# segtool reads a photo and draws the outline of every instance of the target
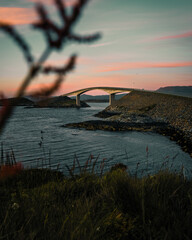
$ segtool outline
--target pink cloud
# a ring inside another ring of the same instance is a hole
[[[6,7],[0,7],[0,22],[2,22],[8,24],[18,25],[29,24],[36,18],[36,13],[32,9],[24,8]]]
[[[104,43],[94,44],[90,45],[91,48],[98,47],[102,47],[106,46],[111,45],[116,42],[114,41],[109,42]]]
[[[192,37],[192,31],[187,32],[182,34],[174,35],[160,37],[155,39],[156,40],[163,40],[168,39],[183,38]]]
[[[52,87],[53,83],[54,82],[49,82],[51,83],[36,83],[29,86],[26,92],[26,95],[30,95],[35,93],[39,93],[45,89],[48,88]]]
[[[99,87],[103,86],[114,87],[118,87],[133,88],[151,90],[155,90],[161,87],[168,86],[179,86],[177,85],[184,86],[191,85],[192,81],[191,74],[181,74],[175,73],[169,74],[165,73],[153,74],[118,74],[115,73],[107,75],[105,73],[104,75],[98,74],[100,75],[89,75],[69,74],[66,78],[61,87],[54,95],[60,95],[80,89],[90,87],[94,87],[98,86]],[[13,96],[17,89],[20,84],[20,79],[12,79],[10,82],[10,79],[1,79],[2,83],[1,89],[5,94],[7,96]],[[44,88],[45,87],[49,87],[53,81],[53,76],[45,79],[34,83],[29,87],[27,92],[30,93]],[[88,92],[86,93],[92,95],[99,94],[107,94],[103,91],[96,90]]]
[[[157,63],[149,62],[130,62],[116,63],[112,63],[109,65],[104,66],[100,67],[97,68],[97,72],[110,72],[123,70],[134,69],[151,68],[169,68],[186,67],[191,67],[192,65],[192,61],[188,61],[190,62],[161,62]]]
[[[65,57],[62,59],[51,60],[45,61],[47,62],[43,65],[45,66],[49,66],[51,65],[61,67],[68,62],[69,58]],[[94,59],[87,57],[78,56],[76,62],[76,67],[78,67],[78,65],[82,65],[95,64],[96,62],[95,63]]]
[[[111,86],[122,87],[130,83],[129,78],[129,76],[121,74],[116,74],[118,75],[97,76],[79,75],[68,75],[68,76],[62,87],[59,92],[63,94],[65,93],[74,91],[79,89],[91,87]],[[105,94],[105,92],[101,90],[102,94]],[[92,94],[92,91],[89,93]]]
[[[20,25],[30,24],[33,22],[38,18],[37,15],[37,14],[34,8],[30,8],[12,7],[0,7],[0,22],[7,23],[5,24]],[[46,5],[50,5],[54,3],[54,1],[52,0],[27,0],[27,1],[35,3],[41,2],[45,4]],[[77,1],[78,0],[67,0],[69,1],[65,1],[67,7],[70,6],[74,5]]]
[[[70,89],[73,85],[72,91],[83,88],[90,87],[100,86],[119,87],[132,88],[152,90],[158,89],[160,87],[165,86],[190,85],[192,81],[192,78],[190,74],[177,74],[179,73],[173,74],[162,73],[158,74],[137,74],[139,75],[133,74],[114,74],[88,77],[86,76],[78,76],[73,80],[76,80],[72,83],[69,77],[63,86],[67,87],[68,83],[70,83]],[[100,93],[102,94],[105,92],[103,91]],[[92,91],[90,91],[90,94],[92,94]],[[62,90],[65,91],[65,89]]]
[[[96,75],[69,75],[64,83],[62,88],[60,89],[60,93],[64,94],[65,93],[74,91],[80,89],[90,87],[94,87],[98,86],[99,87],[103,86],[114,87],[135,88],[142,89],[154,90],[164,86],[191,85],[192,79],[191,74],[183,74],[173,73],[169,74],[165,73],[152,74],[129,74],[113,73],[106,75],[107,74],[100,75],[102,74]],[[86,94],[95,94],[92,90]],[[106,93],[102,90],[100,94]]]
[[[54,1],[52,0],[28,0],[29,2],[38,3],[40,2],[46,5],[50,5],[54,4]],[[75,4],[76,2],[77,4],[77,0],[65,0],[65,5],[67,6],[71,6]]]

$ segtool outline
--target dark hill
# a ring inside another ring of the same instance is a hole
[[[51,97],[51,98],[39,101],[34,104],[35,107],[42,107],[40,108],[47,107],[60,108],[65,107],[63,108],[72,107],[76,107],[76,102],[75,100],[65,96],[59,96],[57,97]],[[89,105],[84,102],[81,101],[81,107],[89,107]]]
[[[173,127],[182,131],[188,135],[190,135],[192,141],[192,98],[177,96],[166,94],[161,93],[153,92],[132,91],[132,92],[121,99],[115,102],[114,105],[110,106],[105,110],[112,111],[124,113],[128,113],[133,112],[137,114],[144,114],[153,118],[157,120],[161,119],[162,120],[169,123]]]
[[[187,97],[192,97],[192,86],[170,86],[166,87],[163,87],[158,89],[157,92],[162,93],[170,94],[175,95]]]

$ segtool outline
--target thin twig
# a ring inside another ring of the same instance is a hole
[[[43,71],[43,64],[49,57],[53,50],[61,50],[66,42],[66,40],[71,40],[75,41],[79,43],[87,43],[92,42],[100,38],[100,34],[97,33],[92,35],[86,36],[81,36],[77,34],[72,33],[72,28],[75,23],[81,15],[82,9],[89,0],[80,0],[72,7],[71,16],[67,16],[67,9],[64,3],[60,0],[54,0],[55,5],[62,22],[62,26],[60,27],[54,22],[50,19],[47,11],[44,5],[40,3],[36,5],[36,10],[39,16],[40,22],[31,24],[34,28],[40,30],[44,35],[47,41],[47,45],[45,49],[37,61],[35,62],[32,54],[31,53],[29,45],[23,37],[13,26],[0,23],[0,29],[10,36],[21,49],[29,66],[29,70],[26,76],[23,80],[21,85],[15,95],[16,98],[23,97],[25,94],[26,90],[32,81],[38,74],[42,73],[46,74],[47,72],[45,68]],[[37,92],[33,95],[38,95],[42,94],[45,96],[49,96],[59,89],[61,84],[64,79],[63,76],[64,76],[75,67],[75,63],[76,57],[73,55],[70,59],[69,64],[61,68],[53,68],[49,70],[56,73],[58,77],[49,89],[44,89],[44,91]],[[1,133],[6,124],[7,119],[10,117],[13,112],[13,106],[9,103],[4,105],[0,111],[0,133]]]

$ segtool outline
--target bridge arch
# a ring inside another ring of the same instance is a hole
[[[86,88],[75,91],[62,95],[63,96],[76,96],[76,104],[79,108],[80,106],[80,95],[81,95],[86,92],[94,90],[102,90],[108,93],[109,95],[109,105],[112,105],[114,103],[115,99],[115,94],[125,92],[129,92],[135,90],[131,88],[126,88],[110,87],[92,87],[90,88]]]

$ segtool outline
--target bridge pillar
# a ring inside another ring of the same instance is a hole
[[[77,95],[76,96],[76,106],[80,107],[81,106],[80,101],[80,94],[79,94]]]
[[[109,95],[109,105],[112,105],[114,103],[115,99],[115,93],[113,93]]]

